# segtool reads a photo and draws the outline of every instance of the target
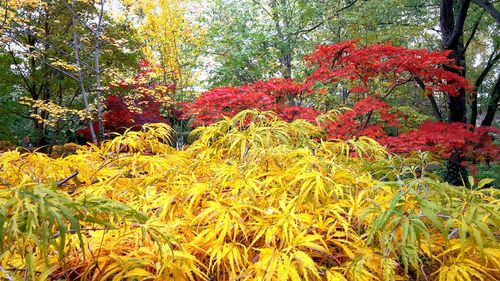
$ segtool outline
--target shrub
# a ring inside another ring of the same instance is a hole
[[[227,280],[246,279],[271,280],[497,280],[500,276],[498,229],[499,225],[498,190],[486,188],[489,179],[476,183],[471,177],[471,189],[449,185],[427,171],[434,163],[429,153],[414,153],[406,157],[390,154],[374,140],[364,137],[346,140],[321,140],[322,129],[301,119],[287,123],[270,112],[244,111],[209,126],[197,128],[192,134],[193,142],[186,150],[175,150],[169,144],[172,130],[165,124],[146,125],[141,131],[128,131],[114,139],[62,158],[52,159],[42,154],[11,152],[1,154],[0,187],[0,227],[3,244],[1,255],[2,276],[23,279],[25,270],[34,278],[97,280],[122,279]],[[79,173],[62,185],[56,185],[75,171]]]

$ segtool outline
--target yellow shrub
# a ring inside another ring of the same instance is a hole
[[[500,278],[498,230],[500,216],[497,191],[483,188],[486,182],[482,182],[473,190],[448,185],[426,173],[425,167],[432,162],[428,154],[420,154],[408,159],[389,154],[373,140],[364,138],[347,141],[322,141],[317,126],[303,121],[284,123],[270,113],[246,112],[193,132],[194,143],[182,152],[169,146],[171,128],[161,124],[149,124],[140,132],[128,132],[98,146],[83,147],[63,158],[50,158],[43,154],[12,151],[0,154],[0,278],[23,279],[26,271],[30,279],[105,280],[463,280],[494,280]]]

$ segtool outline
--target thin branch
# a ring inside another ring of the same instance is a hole
[[[59,187],[60,187],[70,180],[78,175],[79,173],[80,172],[76,171],[74,172],[70,175],[59,182],[56,183],[56,186]]]
[[[79,81],[78,78],[66,71],[54,66],[51,64],[42,59],[39,59],[39,61],[53,69],[62,73],[72,79],[76,81]]]
[[[434,114],[437,119],[442,122],[443,120],[442,116],[436,101],[433,95],[431,94],[427,96],[431,104],[433,111]],[[415,78],[416,83],[420,86],[423,91],[425,91],[425,85],[423,81],[420,78],[416,77]]]
[[[467,41],[464,46],[464,48],[462,52],[464,53],[466,52],[476,33],[480,22],[482,18],[483,14],[484,13],[481,13],[475,22],[470,35]]]
[[[13,33],[13,35],[27,35],[32,36],[37,40],[44,44],[48,45],[60,53],[68,57],[69,58],[73,58],[73,55],[67,52],[56,46],[52,43],[40,37],[35,33],[28,29],[23,28],[22,26],[17,26],[20,27],[23,31],[27,32],[25,34],[20,32],[15,32],[11,30],[10,29],[10,33]],[[92,65],[89,64],[84,61],[81,61],[84,65],[92,70],[94,70]],[[12,39],[14,39],[15,43],[24,48],[24,45],[16,40],[14,36],[11,36]]]
[[[9,281],[14,281],[14,280],[4,269],[0,264],[0,270]]]
[[[274,17],[273,13],[272,13],[265,7],[264,6],[261,2],[256,0],[253,0],[251,1],[258,5],[272,18]]]
[[[33,91],[37,89],[31,88],[33,87],[31,84],[25,76],[13,52],[10,48],[10,45],[9,47],[9,53],[11,56],[13,60],[14,64],[18,70],[25,84],[28,91],[33,94]]]
[[[5,2],[4,6],[5,12],[3,20],[1,26],[0,24],[0,29],[3,29],[4,25],[7,23],[8,15],[8,0],[3,1]]]
[[[389,90],[380,100],[382,101],[390,95],[396,88],[400,86],[408,83],[414,80],[413,76],[412,78],[409,79],[405,81],[397,83],[394,84]],[[368,114],[367,119],[362,129],[365,129],[368,125],[370,121],[373,114],[374,110],[371,110]]]
[[[345,6],[334,12],[333,15],[327,18],[308,28],[297,31],[289,34],[289,38],[290,37],[295,35],[306,34],[313,31],[323,25],[325,22],[330,20],[336,17],[341,12],[353,6],[357,1],[358,0],[353,0],[353,1],[349,3]]]
[[[480,74],[478,78],[476,80],[474,84],[474,85],[477,89],[482,83],[484,79],[492,68],[500,58],[500,53],[496,47],[495,49],[489,57],[488,61],[486,66]]]
[[[486,0],[473,0],[471,1],[481,7],[493,17],[497,24],[500,24],[500,12],[494,7],[490,1]]]
[[[94,33],[96,32],[85,23],[81,20],[81,19],[76,13],[74,10],[69,4],[66,0],[61,0],[70,12],[75,19],[85,28],[92,33]]]
[[[415,80],[415,79],[413,76],[412,78],[405,80],[405,81],[394,84],[389,90],[381,99],[382,101],[387,97],[398,87],[402,85],[404,85],[410,82]]]

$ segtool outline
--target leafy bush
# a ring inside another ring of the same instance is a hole
[[[35,153],[23,154],[13,151],[1,155],[0,187],[1,223],[3,247],[1,255],[2,277],[22,279],[26,270],[36,279],[109,280],[373,280],[498,280],[500,276],[498,229],[500,224],[498,190],[485,188],[488,180],[481,181],[470,189],[448,185],[427,171],[435,163],[430,153],[418,153],[405,157],[390,154],[374,140],[364,137],[347,140],[324,140],[323,130],[301,119],[288,123],[267,112],[244,111],[209,126],[197,128],[192,134],[193,142],[186,150],[175,150],[169,145],[172,130],[165,124],[146,125],[141,131],[128,131],[114,139],[62,158],[54,159]],[[59,184],[75,171],[79,173],[64,184]],[[141,212],[149,216],[146,221]]]

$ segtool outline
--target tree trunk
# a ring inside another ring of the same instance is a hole
[[[439,107],[433,95],[434,94],[427,94],[428,99],[431,105],[433,112],[433,113],[437,120],[441,122],[443,121],[441,113],[439,109]],[[416,83],[420,86],[423,91],[425,91],[425,85],[421,79],[417,77],[415,77],[415,79]]]
[[[473,93],[472,98],[471,109],[470,124],[474,126],[476,126],[478,111],[478,96],[480,87],[488,74],[500,57],[500,52],[499,52],[495,55],[496,51],[497,53],[497,48],[495,48],[495,49],[492,53],[489,58],[486,66],[480,74],[478,78],[476,80],[474,84],[475,93]],[[492,93],[493,95],[494,93],[494,89]]]
[[[285,46],[285,48],[281,47],[279,51],[281,56],[279,59],[281,65],[283,69],[283,78],[292,78],[292,52],[291,35],[287,34],[290,22],[286,15],[282,15],[283,19],[283,26],[281,25],[280,18],[280,13],[275,11],[286,5],[285,1],[278,2],[277,0],[273,0],[271,3],[273,10],[273,19],[275,23],[276,31],[279,39]]]
[[[97,110],[98,122],[98,138],[101,142],[104,138],[103,111],[101,96],[101,81],[100,76],[101,72],[100,67],[100,38],[102,22],[104,9],[105,0],[101,0],[100,10],[99,17],[95,33],[95,48],[94,52],[95,58],[96,87]]]
[[[465,78],[465,51],[463,37],[463,29],[468,10],[471,0],[455,1],[457,0],[441,0],[440,5],[440,21],[442,45],[442,50],[451,50],[450,58],[454,60],[455,64],[462,67],[461,70],[446,68],[445,69],[456,73]],[[444,178],[449,184],[460,185],[462,180],[466,178],[467,174],[465,169],[461,165],[463,158],[461,151],[454,150],[451,157],[447,160],[446,171]],[[456,96],[448,95],[448,122],[466,122],[466,96],[465,89],[461,88]],[[455,7],[458,10],[455,21]]]
[[[471,1],[467,0],[461,1],[459,6],[457,4],[458,12],[455,22],[455,14],[454,9],[456,4],[454,0],[441,0],[440,7],[440,20],[442,47],[445,50],[451,50],[450,57],[455,61],[456,65],[461,66],[462,70],[446,69],[465,77],[465,60],[463,36],[463,29],[469,6]],[[466,122],[466,94],[464,89],[460,89],[458,95],[448,97],[449,112],[448,117],[448,122]]]
[[[441,122],[443,121],[442,116],[437,103],[433,95],[427,95],[428,98],[431,104],[433,111],[433,113],[436,119]]]
[[[499,75],[496,82],[489,99],[486,115],[481,124],[481,126],[491,126],[493,122],[495,115],[495,114],[498,109],[500,98],[500,75]]]
[[[81,67],[81,64],[79,56],[79,39],[77,31],[77,23],[75,6],[75,0],[72,0],[72,4],[71,7],[73,11],[72,16],[73,40],[73,44],[75,63],[78,70],[78,81],[86,113],[87,113],[87,124],[92,141],[95,144],[97,144],[97,141],[93,126],[88,99],[83,80],[83,75]]]

